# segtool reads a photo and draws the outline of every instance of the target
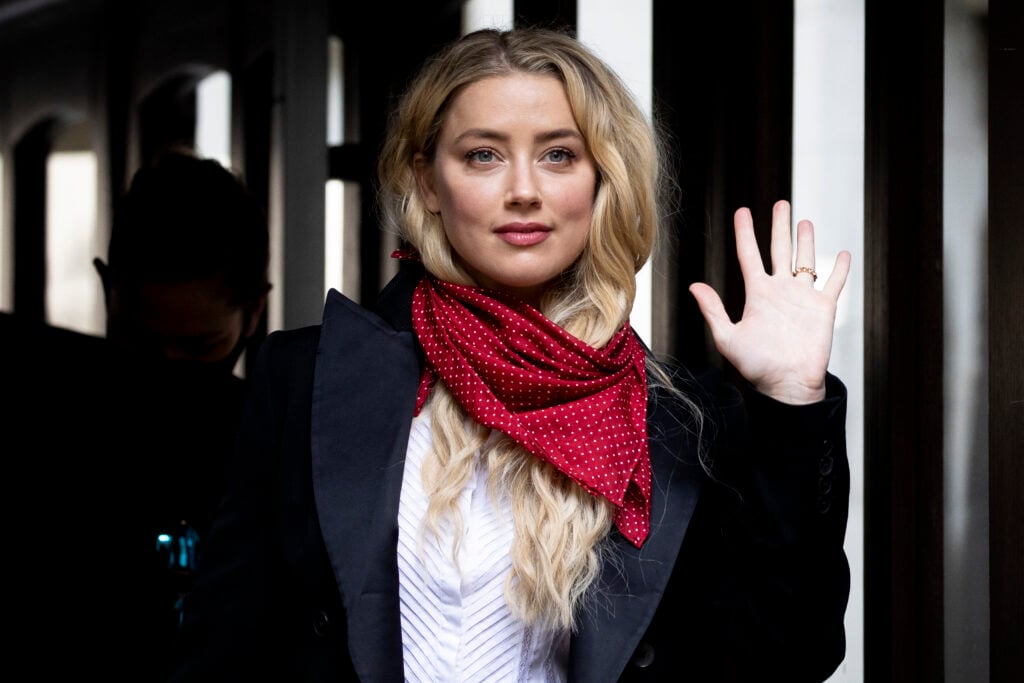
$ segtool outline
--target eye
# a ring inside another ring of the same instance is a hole
[[[492,163],[496,160],[496,156],[493,150],[484,148],[482,149],[476,149],[471,151],[466,154],[466,158],[470,161],[486,164]]]
[[[564,164],[569,162],[576,156],[570,150],[563,148],[556,148],[548,151],[545,155],[546,160],[552,163],[559,164]]]

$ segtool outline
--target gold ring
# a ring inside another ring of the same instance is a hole
[[[814,268],[805,266],[796,267],[793,271],[793,277],[800,273],[806,273],[810,274],[815,282],[818,277],[816,272]]]

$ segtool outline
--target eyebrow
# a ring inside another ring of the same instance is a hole
[[[480,138],[505,142],[511,137],[507,134],[490,129],[478,128],[472,128],[464,131],[454,138],[453,142],[457,143],[468,138]],[[584,138],[576,129],[565,128],[542,132],[535,137],[535,142],[548,142],[552,140],[567,138],[573,138],[582,142]]]

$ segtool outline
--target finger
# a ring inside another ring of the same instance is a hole
[[[792,244],[790,204],[784,200],[779,200],[773,207],[773,213],[770,250],[773,274],[790,274],[792,265]]]
[[[734,215],[734,222],[737,256],[742,274],[745,281],[749,281],[754,278],[765,274],[764,265],[758,248],[751,213],[746,207],[737,210]]]
[[[721,349],[733,325],[717,292],[707,284],[701,283],[694,283],[688,289],[694,297],[703,316],[706,321],[717,346]]]
[[[817,278],[815,271],[814,235],[812,222],[802,219],[797,226],[797,249],[793,272],[800,279],[813,283]]]
[[[851,256],[850,252],[843,250],[838,255],[835,264],[823,289],[824,292],[830,295],[833,299],[837,300],[845,284],[851,265]]]

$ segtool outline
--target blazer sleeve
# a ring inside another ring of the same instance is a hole
[[[818,683],[830,677],[845,657],[844,617],[850,589],[849,565],[844,550],[850,482],[845,440],[846,392],[842,382],[829,374],[825,400],[805,407],[786,405],[752,391],[743,396],[730,384],[720,381],[706,387],[704,441],[711,446],[704,459],[709,471],[678,558],[672,579],[645,640],[660,655],[646,670],[628,669],[622,680],[658,680],[679,674],[704,682],[783,680],[792,683]]]
[[[844,545],[848,513],[850,478],[845,436],[846,390],[839,378],[827,376],[825,400],[806,406],[785,405],[752,390],[745,395],[743,412],[726,406],[728,428],[712,471],[721,473],[721,479],[709,487],[714,494],[709,498],[721,513],[722,560],[729,564],[719,568],[723,593],[718,599],[724,621],[720,630],[733,653],[748,655],[726,659],[725,670],[736,669],[735,680],[753,680],[754,675],[778,672],[777,680],[818,682],[827,679],[845,657],[844,619],[850,588],[850,575]]]

